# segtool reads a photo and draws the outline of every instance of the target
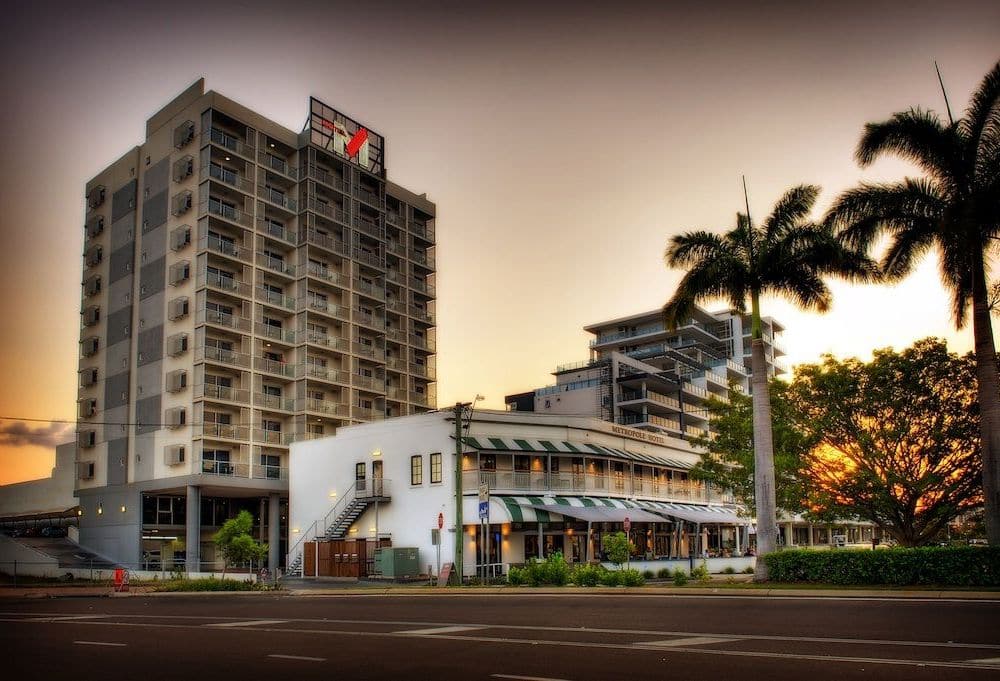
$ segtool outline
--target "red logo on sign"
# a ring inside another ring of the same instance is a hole
[[[360,128],[348,143],[346,147],[346,150],[348,157],[353,157],[356,155],[368,138],[368,133],[366,129]]]
[[[439,513],[438,518],[438,528],[441,529],[443,528],[444,520],[444,518],[443,513]]]

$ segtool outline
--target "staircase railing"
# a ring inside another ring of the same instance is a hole
[[[335,503],[323,518],[312,523],[288,552],[286,556],[286,565],[290,568],[294,565],[296,559],[304,560],[304,546],[306,541],[314,540],[325,536],[335,520],[348,509],[351,503],[359,498],[388,497],[389,493],[390,481],[382,478],[357,479],[353,486],[341,497]]]

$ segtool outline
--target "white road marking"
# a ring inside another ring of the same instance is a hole
[[[524,681],[567,681],[569,680],[547,677],[522,676],[520,675],[496,674],[491,674],[491,678],[508,679]]]
[[[39,617],[26,619],[22,621],[39,622],[53,622],[79,620],[92,619],[98,619],[108,617],[108,615],[96,615],[55,616]]]
[[[222,628],[237,627],[246,627],[260,625],[266,625],[287,623],[287,620],[252,620],[248,621],[244,621],[206,624],[205,627],[218,627]]]
[[[968,660],[968,662],[976,664],[991,665],[995,665],[1000,666],[1000,658],[985,658],[983,659],[976,659]]]
[[[715,644],[740,640],[735,638],[716,638],[703,636],[701,637],[695,637],[672,639],[657,641],[648,641],[640,642],[641,645],[649,646],[668,647]]]
[[[457,625],[455,626],[442,626],[438,627],[414,630],[405,630],[394,632],[395,634],[416,635],[432,635],[456,633],[458,632],[479,630],[486,627],[478,626]]]
[[[128,645],[124,643],[109,642],[87,641],[78,640],[73,642],[74,644],[81,645],[103,646],[112,647],[125,647]]]
[[[322,662],[326,660],[326,658],[315,657],[301,656],[290,655],[276,654],[271,654],[267,656],[271,658],[305,661]]]

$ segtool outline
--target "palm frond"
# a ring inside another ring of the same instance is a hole
[[[901,182],[892,184],[863,184],[840,195],[831,207],[825,219],[826,223],[834,229],[839,239],[848,246],[863,251],[869,251],[883,232],[893,233],[898,229],[904,229],[917,222],[922,222],[932,228],[943,216],[947,201],[935,183],[927,180],[908,178]]]
[[[878,123],[867,123],[855,154],[860,165],[867,166],[883,155],[892,154],[916,164],[940,183],[950,185],[963,176],[964,170],[961,155],[962,146],[959,135],[954,127],[944,125],[936,113],[920,109],[913,109],[895,114],[889,120]]]
[[[762,225],[767,239],[774,239],[783,230],[793,229],[806,218],[811,211],[820,191],[819,187],[815,185],[800,185],[787,191],[778,201]]]
[[[668,267],[679,268],[694,264],[701,261],[725,256],[726,246],[723,240],[719,235],[703,230],[698,230],[674,236],[671,240],[664,255],[664,259]]]
[[[711,299],[742,300],[746,297],[745,274],[740,262],[733,258],[718,260],[708,260],[700,262],[689,270],[679,283],[672,298],[663,306],[662,311],[665,325],[672,330],[686,322],[692,315],[698,302]]]
[[[1000,146],[1000,62],[999,60],[985,76],[973,95],[965,116],[959,122],[959,131],[967,142],[966,154],[968,158],[976,158],[976,174],[981,179],[990,171],[989,164],[981,165],[983,161],[991,160],[995,161],[998,157],[997,150]],[[995,174],[997,170],[995,166],[991,169]]]

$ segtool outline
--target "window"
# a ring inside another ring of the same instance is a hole
[[[271,454],[260,454],[260,464],[263,468],[267,479],[280,479],[280,456]]]
[[[430,456],[430,482],[433,484],[442,482],[442,457],[441,453],[432,453]]]
[[[364,480],[366,477],[366,467],[364,462],[356,463],[356,480]]]
[[[422,456],[420,455],[411,456],[411,485],[422,485],[423,481]]]

